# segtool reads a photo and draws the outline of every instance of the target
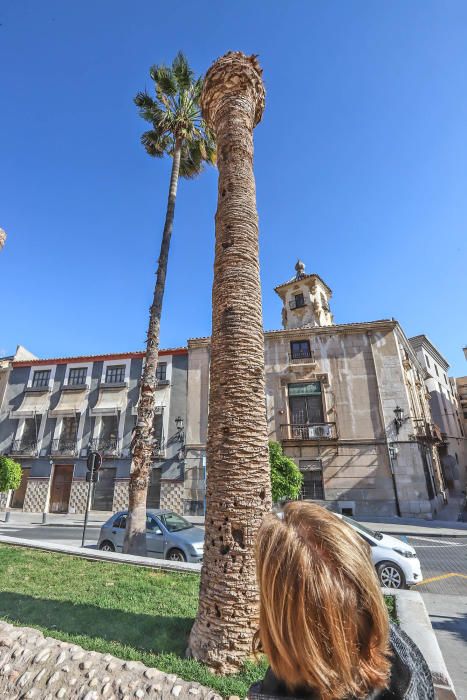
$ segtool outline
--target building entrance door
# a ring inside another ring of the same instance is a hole
[[[22,477],[20,485],[18,489],[14,491],[11,497],[10,506],[12,508],[16,508],[21,509],[23,508],[27,485],[30,473],[30,468],[23,468],[22,473]]]
[[[73,465],[56,465],[54,468],[54,472],[51,491],[50,506],[49,510],[53,513],[67,513],[73,474]]]
[[[116,468],[101,468],[99,471],[99,481],[94,485],[92,503],[92,510],[107,511],[112,511],[113,507],[114,484],[116,473]]]

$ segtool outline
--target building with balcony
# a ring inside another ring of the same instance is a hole
[[[88,488],[86,463],[89,452],[96,449],[103,456],[103,462],[93,494],[92,510],[113,511],[127,507],[131,459],[130,449],[132,432],[135,425],[144,352],[52,359],[40,359],[16,355],[10,359],[0,411],[0,454],[9,455],[21,464],[23,471],[22,483],[17,491],[0,495],[0,507],[17,508],[32,512],[84,512]],[[153,465],[147,505],[182,509],[184,463],[180,429],[175,419],[185,420],[187,370],[187,351],[184,347],[171,350],[161,350],[159,354],[157,396],[157,409],[155,418],[156,460]]]
[[[464,486],[467,467],[466,433],[464,429],[462,411],[455,380],[449,376],[449,365],[446,359],[426,335],[419,335],[409,339],[418,359],[425,370],[425,385],[430,396],[430,407],[434,423],[439,430],[440,439],[437,445],[444,481],[450,492],[454,494],[459,493]]]
[[[429,397],[424,384],[424,369],[398,322],[393,319],[335,325],[330,308],[331,290],[318,274],[305,274],[305,265],[298,261],[294,277],[274,289],[281,299],[283,329],[265,332],[266,405],[270,439],[281,443],[285,452],[295,460],[304,476],[302,497],[326,504],[341,512],[356,515],[399,515],[430,518],[445,500],[445,490],[436,445],[438,437],[430,412]],[[193,513],[203,508],[206,470],[205,447],[207,437],[210,338],[195,338],[188,341],[188,387],[185,468],[185,504]]]

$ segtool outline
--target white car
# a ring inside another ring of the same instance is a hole
[[[362,538],[370,545],[372,558],[377,574],[382,586],[389,588],[402,589],[420,583],[423,579],[420,562],[414,548],[407,543],[395,537],[369,529],[353,519],[339,514],[335,514],[355,529]]]
[[[420,562],[414,548],[405,542],[395,537],[371,530],[353,519],[337,513],[333,513],[348,524],[370,545],[372,560],[382,587],[401,589],[417,584],[423,581]],[[283,513],[278,511],[278,517],[283,518]]]

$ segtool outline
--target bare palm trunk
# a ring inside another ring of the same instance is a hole
[[[129,516],[127,522],[123,551],[144,556],[147,554],[146,545],[146,502],[152,462],[155,449],[154,438],[155,393],[160,331],[160,323],[165,285],[168,257],[173,224],[181,155],[181,144],[178,140],[175,146],[170,183],[166,216],[159,257],[153,301],[150,311],[149,325],[147,335],[145,361],[141,383],[136,425],[132,441],[132,465],[129,486]]]
[[[271,501],[265,401],[263,328],[258,253],[258,224],[253,166],[253,129],[261,117],[264,105],[264,90],[257,58],[231,52],[214,63],[207,74],[201,102],[204,117],[216,134],[219,173],[214,276],[207,459],[206,530],[198,615],[191,633],[188,653],[221,673],[235,672],[250,654],[252,639],[258,620],[258,594],[255,575],[254,540],[264,513],[271,509]]]

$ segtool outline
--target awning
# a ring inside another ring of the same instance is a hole
[[[94,408],[91,409],[91,415],[105,415],[114,414],[125,409],[127,404],[127,387],[119,389],[100,389],[98,400]]]
[[[18,409],[11,411],[11,415],[13,418],[20,417],[33,417],[38,414],[44,414],[47,410],[49,403],[50,396],[49,392],[45,392],[41,393],[26,393],[22,402]]]
[[[74,415],[83,412],[85,408],[86,389],[81,391],[66,391],[62,392],[57,406],[49,412],[49,415],[54,416]]]

